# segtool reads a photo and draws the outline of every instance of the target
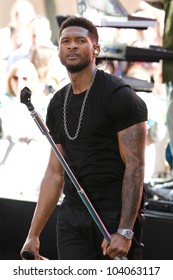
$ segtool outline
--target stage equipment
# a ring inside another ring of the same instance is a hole
[[[81,16],[88,17],[93,23],[99,27],[105,27],[126,28],[145,29],[156,26],[157,20],[152,18],[136,16],[131,16],[131,14],[138,10],[139,0],[133,0],[133,3],[127,0],[76,0],[77,4],[78,11]],[[92,16],[93,11],[98,12],[96,13]]]
[[[158,62],[161,60],[173,60],[173,51],[162,48],[163,47],[155,46],[151,45],[149,48],[145,48],[129,46],[126,44],[115,42],[107,43],[103,41],[101,51],[98,57],[99,58],[104,59],[117,60],[135,62]]]

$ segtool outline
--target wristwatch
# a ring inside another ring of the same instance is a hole
[[[131,229],[126,229],[120,228],[117,230],[117,234],[118,233],[124,237],[128,240],[132,240],[134,233]]]

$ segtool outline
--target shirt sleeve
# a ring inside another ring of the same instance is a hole
[[[116,131],[118,132],[140,122],[147,121],[147,108],[145,102],[129,87],[126,87],[126,86],[112,93],[110,100],[111,115],[113,116],[114,124],[115,122]]]

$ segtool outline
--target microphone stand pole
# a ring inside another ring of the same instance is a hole
[[[36,112],[34,107],[30,100],[31,96],[31,92],[29,88],[25,87],[21,92],[20,98],[21,102],[22,103],[26,105],[32,117],[41,131],[43,135],[45,135],[47,138],[49,142],[57,157],[61,163],[64,169],[68,175],[71,181],[75,187],[81,199],[87,208],[92,217],[103,235],[106,240],[110,243],[110,235],[103,223],[92,204],[87,196],[85,192],[81,187],[71,170],[61,153],[57,147],[50,134],[47,127],[44,123],[39,114]]]

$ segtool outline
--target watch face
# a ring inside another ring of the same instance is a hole
[[[133,234],[131,230],[127,230],[125,234],[129,240],[130,239],[132,238],[132,234]]]
[[[130,229],[118,229],[118,233],[125,237],[127,239],[131,240],[132,239],[134,234],[132,230]]]
[[[125,237],[128,239],[132,239],[133,235],[133,232],[129,229],[127,229],[125,233]]]

